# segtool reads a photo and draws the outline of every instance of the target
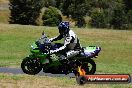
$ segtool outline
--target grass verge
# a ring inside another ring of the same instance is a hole
[[[131,84],[86,84],[81,86],[77,84],[75,79],[74,78],[62,77],[57,77],[41,76],[37,76],[21,75],[5,74],[0,74],[0,88],[131,88],[132,86]]]

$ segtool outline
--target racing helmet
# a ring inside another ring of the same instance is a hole
[[[69,30],[69,22],[61,22],[58,26],[59,32],[60,34],[65,35],[69,32],[70,28]]]

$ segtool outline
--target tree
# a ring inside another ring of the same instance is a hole
[[[71,1],[73,0],[63,0],[63,3],[61,11],[63,12],[61,13],[67,16],[68,18],[70,14],[68,7],[69,9],[69,6],[73,3]]]
[[[62,17],[61,16],[56,8],[50,6],[50,7],[46,9],[43,15],[42,19],[43,21],[43,25],[48,26],[56,26],[62,21]]]
[[[130,0],[123,0],[125,5],[125,9],[127,13],[129,10],[132,10],[132,1]]]
[[[56,6],[56,0],[44,0],[44,6],[47,7],[51,6],[54,7]]]
[[[56,2],[56,7],[55,5],[56,8],[61,9],[63,7],[61,7],[63,3],[63,0],[55,0]]]
[[[90,25],[91,23],[91,26],[99,28],[101,27],[101,28],[103,27],[104,28],[108,27],[107,28],[124,29],[127,29],[128,27],[130,17],[130,13],[127,15],[125,8],[126,7],[129,7],[130,6],[130,2],[129,4],[127,4],[127,6],[124,4],[123,0],[114,0],[116,1],[108,0],[94,0],[91,2],[92,8],[90,14],[91,20]],[[126,1],[130,1],[128,0],[125,1],[126,4],[126,2],[129,3]]]
[[[110,22],[111,26],[115,29],[127,29],[128,28],[127,24],[128,24],[127,14],[126,16],[124,5],[122,2],[117,2],[115,5],[115,9],[114,7],[113,12],[112,16],[111,14],[112,18]]]
[[[95,9],[91,14],[91,23],[90,21],[91,26],[99,28],[105,28],[107,24],[106,21],[104,11],[103,9]]]
[[[132,10],[129,10],[127,13],[127,18],[128,24],[127,25],[128,29],[131,29],[132,31]]]
[[[125,12],[127,15],[128,24],[126,25],[128,25],[128,29],[132,29],[132,4],[131,0],[123,0],[125,5]]]
[[[76,22],[77,20],[77,22],[76,26],[81,27],[85,26],[85,22],[84,17],[87,13],[88,11],[88,7],[87,0],[64,0],[64,2],[62,6],[62,10],[61,10],[63,14],[67,16],[67,17],[71,16]]]
[[[10,0],[10,8],[11,14],[10,19],[10,23],[21,24],[27,24],[28,25],[29,24],[36,25],[36,19],[38,18],[41,11],[40,11],[43,6],[43,0]]]

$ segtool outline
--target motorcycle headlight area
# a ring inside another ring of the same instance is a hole
[[[32,49],[36,49],[35,48],[32,44],[31,47]]]

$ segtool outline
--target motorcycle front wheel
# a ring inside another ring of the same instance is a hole
[[[40,64],[39,60],[35,59],[32,59],[28,57],[27,57],[25,58],[24,58],[21,64],[21,68],[23,72],[30,75],[34,75],[40,72],[42,69],[41,62]]]

